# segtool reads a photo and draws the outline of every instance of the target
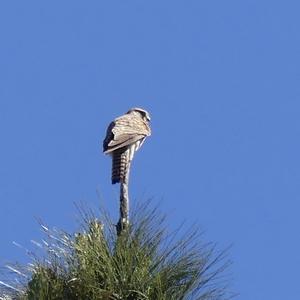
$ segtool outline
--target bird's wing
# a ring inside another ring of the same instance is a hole
[[[104,140],[103,141],[103,152],[104,152],[108,150],[108,146],[111,141],[113,140],[114,136],[112,130],[114,128],[115,124],[114,120],[113,122],[111,122],[107,129],[106,134],[106,136]]]
[[[103,143],[103,149],[104,153],[109,153],[117,149],[130,145],[143,138],[150,135],[149,127],[145,124],[141,118],[129,115],[124,115],[114,120],[109,126],[107,130],[107,134],[105,139]]]

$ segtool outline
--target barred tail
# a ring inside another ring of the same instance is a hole
[[[129,149],[126,149],[122,148],[113,152],[112,157],[112,176],[111,181],[112,179],[112,184],[123,182],[127,172],[127,167],[129,163]]]

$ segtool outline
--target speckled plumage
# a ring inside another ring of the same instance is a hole
[[[111,154],[112,158],[112,183],[124,182],[123,181],[127,173],[128,167],[133,158],[134,154],[142,145],[146,137],[151,135],[151,130],[149,125],[150,117],[147,111],[139,108],[133,108],[123,115],[115,119],[109,126],[106,133],[106,136],[103,142],[103,152],[106,154]]]

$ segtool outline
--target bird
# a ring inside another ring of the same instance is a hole
[[[125,114],[117,118],[109,124],[106,132],[106,136],[103,142],[103,150],[104,154],[109,154],[112,158],[112,171],[111,180],[112,184],[119,183],[124,183],[124,181],[128,180],[128,174],[131,162],[135,153],[142,145],[147,137],[151,135],[150,121],[151,119],[149,114],[145,109],[135,107],[131,109]]]

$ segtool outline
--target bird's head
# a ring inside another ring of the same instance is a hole
[[[151,120],[150,115],[147,111],[141,108],[134,108],[130,109],[127,113],[127,114],[132,113],[138,113],[144,120],[149,122]]]

